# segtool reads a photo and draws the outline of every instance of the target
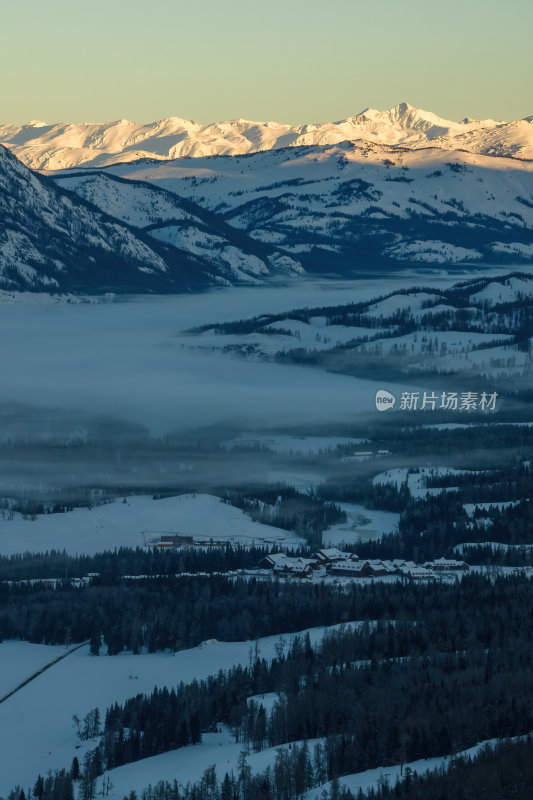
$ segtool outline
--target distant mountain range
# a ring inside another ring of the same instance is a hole
[[[124,119],[106,123],[47,123],[36,120],[22,126],[0,124],[0,142],[13,151],[21,161],[31,168],[53,170],[83,166],[100,167],[124,161],[134,161],[142,158],[171,159],[189,156],[236,155],[288,147],[332,145],[345,141],[363,140],[377,144],[402,146],[416,149],[432,144],[444,149],[462,149],[475,153],[533,159],[533,117],[509,122],[465,119],[460,122],[449,121],[403,102],[388,111],[367,110],[341,121],[293,126],[272,122],[256,122],[240,119],[203,125],[193,121],[174,117],[143,125]]]
[[[505,123],[463,121],[456,125],[403,104],[385,113],[369,111],[338,125],[307,126],[298,138],[277,136],[284,126],[229,123],[204,128],[188,122],[190,136],[182,136],[180,147],[193,147],[193,141],[205,141],[210,127],[215,147],[265,149],[241,155],[201,155],[167,159],[161,155],[130,161],[142,151],[126,148],[142,142],[147,146],[146,129],[129,123],[103,126],[66,126],[71,147],[62,150],[67,162],[88,154],[85,166],[38,174],[16,159],[38,146],[31,133],[39,130],[37,122],[12,135],[11,151],[0,145],[0,289],[66,292],[142,291],[163,292],[189,290],[225,283],[260,283],[274,275],[293,276],[306,272],[349,276],[357,271],[409,264],[425,265],[531,263],[533,259],[533,162],[523,157],[533,122]],[[503,141],[511,149],[511,130],[523,132],[521,154],[481,153],[481,143]],[[157,124],[149,145],[173,150],[177,121]],[[304,143],[301,137],[345,137],[335,144]],[[364,130],[366,138],[346,140],[346,131]],[[51,143],[44,164],[57,163]],[[99,160],[121,162],[102,167],[90,166]],[[53,140],[61,125],[43,134]],[[369,140],[373,137],[391,140],[386,143]]]

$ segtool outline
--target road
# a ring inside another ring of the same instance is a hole
[[[89,639],[71,648],[61,655],[43,666],[37,671],[29,676],[15,687],[2,696],[0,698],[0,704],[4,703],[8,699],[19,691],[46,671],[77,650],[88,644],[89,644]]]

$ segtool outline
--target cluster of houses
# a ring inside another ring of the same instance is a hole
[[[341,551],[336,548],[325,548],[318,551],[308,558],[300,557],[291,557],[284,553],[272,553],[263,558],[259,564],[259,568],[272,571],[276,576],[314,580],[330,576],[339,576],[357,578],[369,578],[389,576],[398,576],[416,580],[426,580],[434,578],[443,573],[469,571],[469,566],[466,562],[442,558],[422,564],[400,559],[388,560],[360,559],[356,554]]]

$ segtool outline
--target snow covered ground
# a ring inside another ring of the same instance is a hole
[[[302,348],[313,350],[327,350],[355,339],[377,336],[381,329],[356,326],[326,325],[315,322],[321,318],[314,318],[308,323],[288,318],[266,325],[261,331],[247,334],[222,334],[210,328],[191,340],[191,346],[207,350],[221,350],[230,351],[239,347],[242,351],[254,348],[259,355],[267,356]]]
[[[223,779],[226,772],[230,775],[237,774],[239,757],[243,749],[242,743],[236,743],[228,730],[222,729],[220,733],[212,733],[204,735],[202,743],[196,746],[190,746],[120,767],[105,773],[99,781],[106,780],[109,775],[113,784],[113,790],[109,797],[121,798],[133,789],[155,784],[160,780],[172,781],[176,778],[180,784],[199,781],[206,767],[215,765],[219,780]],[[260,773],[273,764],[278,750],[290,748],[289,744],[279,747],[269,748],[257,753],[250,752],[248,763],[254,773]],[[311,752],[316,743],[323,740],[312,739],[308,742]]]
[[[409,295],[398,295],[384,298],[371,305],[366,311],[365,315],[371,317],[387,317],[393,315],[399,311],[409,310],[412,314],[422,310],[425,303],[436,302],[442,297],[438,294],[433,294],[426,292],[417,292]]]
[[[155,686],[175,686],[181,681],[199,680],[237,664],[247,665],[254,648],[254,642],[215,642],[207,646],[181,651],[176,654],[167,653],[90,657],[87,645],[61,661],[0,705],[0,752],[3,758],[0,773],[0,794],[5,795],[17,784],[32,786],[39,772],[45,776],[49,769],[69,767],[74,756],[84,752],[77,748],[78,743],[72,719],[73,713],[81,717],[97,706],[102,712],[114,702],[121,703],[138,693],[151,692]],[[0,646],[0,666],[7,663],[6,682],[11,680],[13,666],[24,652],[18,680],[29,676],[42,659],[49,661],[55,657],[57,648],[29,644],[24,647],[19,642],[2,642]],[[281,637],[270,636],[258,640],[259,654],[262,658],[273,659]],[[318,643],[326,629],[322,627],[309,630],[311,642]],[[143,788],[135,775],[129,789]],[[283,638],[287,647],[294,634],[286,634]],[[202,770],[211,763],[207,754]],[[152,778],[148,776],[145,783],[149,783]]]
[[[454,551],[459,554],[463,555],[466,558],[468,558],[468,551],[472,548],[485,547],[489,547],[494,551],[500,551],[504,552],[511,551],[531,551],[533,548],[533,543],[517,544],[513,544],[491,541],[487,541],[483,542],[465,542],[454,546]]]
[[[206,767],[215,765],[218,780],[222,780],[226,772],[230,775],[237,773],[239,757],[243,749],[242,743],[236,743],[230,732],[222,726],[217,733],[204,734],[201,745],[190,746],[139,761],[108,771],[99,779],[98,783],[106,783],[109,776],[113,785],[109,797],[120,798],[129,794],[132,789],[139,789],[162,780],[171,782],[176,780],[182,785],[199,781]],[[494,746],[500,740],[492,739],[477,744],[457,754],[419,760],[400,765],[381,767],[342,777],[340,783],[354,792],[376,788],[386,780],[392,785],[404,776],[406,767],[421,775],[439,768],[445,768],[456,755],[473,757],[485,746]],[[268,748],[258,753],[249,752],[248,763],[254,773],[262,772],[274,763],[277,752],[292,746],[288,744],[277,747]],[[306,793],[305,800],[319,800],[324,789],[330,789],[329,782]],[[307,741],[311,753],[316,744],[323,739],[312,739]],[[298,746],[301,742],[291,743]]]
[[[448,475],[462,475],[473,471],[467,470],[455,469],[451,467],[441,467],[437,466],[428,468],[419,468],[417,472],[410,472],[408,468],[395,468],[384,472],[374,476],[373,481],[376,484],[383,484],[392,483],[399,489],[406,484],[410,492],[413,497],[423,498],[428,494],[439,494],[446,491],[457,491],[456,487],[435,487],[427,488],[427,478]]]
[[[45,774],[48,770],[68,766],[75,755],[81,758],[86,750],[96,746],[96,740],[78,745],[72,714],[83,715],[96,706],[102,711],[115,700],[120,703],[134,694],[151,691],[155,685],[161,687],[203,678],[239,663],[247,664],[254,642],[216,643],[173,654],[131,655],[90,657],[87,646],[66,658],[0,706],[0,748],[3,764],[0,774],[0,792],[7,793],[15,784],[32,785],[38,773]],[[117,799],[161,780],[177,780],[183,784],[199,780],[207,766],[215,765],[219,779],[236,770],[243,744],[235,742],[228,730],[222,728],[216,733],[204,734],[202,743],[129,764],[107,772],[99,781],[111,778],[113,786],[110,796]],[[5,642],[0,645],[1,680],[13,673],[14,664],[19,666],[17,682],[57,656],[64,649],[17,642]],[[401,767],[397,765],[378,768],[343,777],[340,783],[355,792],[375,787],[386,778],[393,784],[401,775]],[[260,772],[273,763],[278,748],[271,748],[257,754],[250,753],[248,762],[254,772]],[[405,764],[420,774],[450,763],[450,755]],[[271,659],[281,638],[273,636],[258,640],[260,657]],[[277,694],[272,693],[252,698],[269,709],[277,699]],[[326,628],[309,629],[311,642],[318,643]],[[326,785],[307,792],[306,800],[318,800]],[[483,746],[484,742],[464,752],[471,756]],[[285,648],[293,635],[283,636]],[[310,740],[311,751],[316,740]]]
[[[382,222],[370,229],[381,250],[382,263],[392,260],[399,264],[481,264],[488,258],[530,263],[532,250],[527,231],[533,217],[527,198],[531,194],[532,170],[530,162],[450,150],[444,147],[407,151],[360,141],[352,143],[345,141],[335,145],[264,152],[245,158],[220,157],[180,158],[172,161],[114,165],[105,174],[148,182],[196,202],[218,213],[227,212],[226,220],[259,241],[275,242],[306,264],[305,254],[316,243],[329,249],[315,249],[325,261],[328,256],[334,270],[336,248],[344,249],[351,246],[354,221],[362,219],[362,230],[369,231],[365,218]],[[492,218],[488,242],[474,235],[482,220]],[[445,215],[451,228],[446,232],[433,223]],[[512,243],[504,242],[509,236],[501,227],[511,228]],[[354,248],[352,264],[361,263]],[[394,231],[394,241],[380,234]]]
[[[500,510],[517,505],[521,501],[515,500],[509,501],[496,501],[492,502],[470,503],[464,504],[465,511],[469,516],[473,516],[476,510],[486,511],[490,511],[490,509],[498,509]]]
[[[341,786],[348,788],[356,795],[359,790],[366,791],[377,788],[385,782],[392,786],[405,775],[405,768],[409,767],[412,772],[416,772],[421,775],[440,768],[445,768],[449,765],[453,758],[458,756],[473,757],[485,746],[494,746],[501,740],[491,739],[479,743],[468,749],[452,755],[419,760],[401,765],[384,766],[362,772],[344,776],[340,780]],[[322,791],[331,787],[330,782],[307,792],[304,800],[320,800]],[[522,738],[517,736],[515,740]]]
[[[65,653],[66,647],[57,646],[39,645],[21,641],[8,641],[0,643],[0,697],[13,689],[26,678],[44,666]]]
[[[193,535],[198,541],[221,540],[243,545],[259,545],[297,546],[303,542],[299,537],[282,529],[255,522],[239,509],[221,501],[218,497],[206,494],[186,494],[157,500],[144,496],[128,497],[125,503],[120,500],[91,508],[78,508],[66,513],[39,515],[34,520],[26,519],[17,512],[12,520],[0,520],[0,554],[7,555],[26,552],[42,552],[49,549],[65,550],[70,554],[93,554],[114,548],[143,546],[145,541],[161,533],[182,533]]]
[[[473,359],[472,348],[478,346],[505,339],[511,341],[514,336],[502,334],[466,333],[462,331],[430,331],[426,333],[416,332],[401,336],[383,339],[365,344],[359,345],[357,349],[372,352],[376,349],[384,353],[403,352],[409,355],[418,355],[432,352],[437,353],[444,351],[455,360],[462,353],[468,352]]]

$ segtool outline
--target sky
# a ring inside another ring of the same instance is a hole
[[[21,124],[36,118],[50,122],[105,121],[126,118],[142,123],[175,115],[205,123],[239,117],[295,124],[347,118],[369,106],[385,110],[403,101],[450,119],[473,118],[515,119],[533,114],[531,31],[533,27],[533,2],[525,0],[444,0],[270,0],[261,4],[247,0],[86,0],[26,0],[2,0],[2,19],[0,27],[0,69],[3,83],[0,122]]]

